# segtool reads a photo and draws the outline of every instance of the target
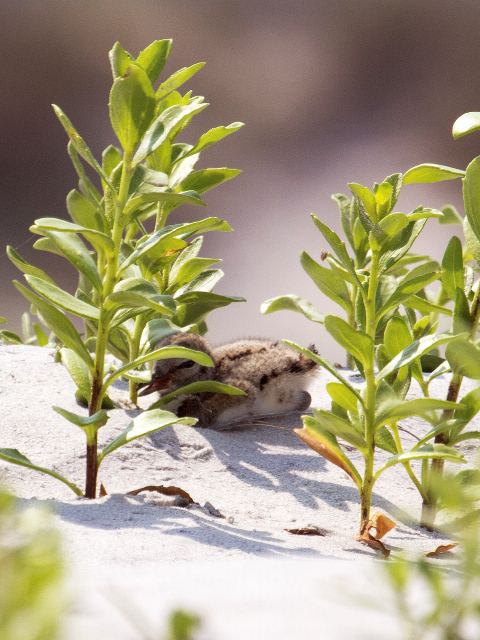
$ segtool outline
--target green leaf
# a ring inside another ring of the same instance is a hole
[[[105,308],[110,311],[117,310],[123,308],[150,308],[162,315],[171,316],[175,313],[176,307],[174,302],[170,295],[154,294],[147,295],[140,291],[130,290],[123,291],[113,291],[105,300]]]
[[[55,411],[69,422],[79,427],[84,431],[87,440],[87,444],[91,444],[95,442],[95,437],[99,429],[107,423],[109,417],[106,411],[102,409],[90,416],[87,416],[76,414],[57,406],[51,406]]]
[[[352,425],[349,421],[345,420],[330,412],[322,410],[314,410],[314,419],[319,427],[323,430],[332,434],[336,437],[346,441],[361,451],[366,451],[367,446],[364,438]]]
[[[238,169],[222,168],[209,168],[193,172],[180,183],[181,190],[192,190],[199,193],[203,193],[225,182],[234,178],[242,172]]]
[[[431,271],[418,275],[414,275],[412,271],[397,283],[397,287],[392,294],[386,301],[378,312],[378,318],[382,317],[408,300],[410,296],[416,294],[429,284],[438,278],[439,273],[436,271]]]
[[[165,99],[170,93],[174,91],[196,74],[205,66],[205,62],[200,62],[188,67],[183,67],[170,76],[165,82],[161,83],[156,92],[155,96],[157,103]]]
[[[145,71],[138,64],[131,63],[122,76],[115,78],[110,94],[109,103],[110,119],[115,133],[127,155],[132,155],[151,122],[154,115],[155,101],[152,85]]]
[[[364,406],[364,402],[359,392],[339,373],[337,369],[320,356],[309,349],[289,340],[284,339],[282,342],[298,352],[303,354],[326,370],[339,381],[355,396],[362,406]]]
[[[353,230],[354,220],[351,199],[340,193],[334,193],[331,197],[336,203],[339,209],[340,213],[342,228],[352,248],[356,247],[353,235]]]
[[[185,395],[201,393],[217,393],[234,396],[246,396],[247,394],[242,390],[237,387],[211,380],[205,380],[188,384],[173,391],[163,396],[147,409],[150,410],[158,408],[170,402],[174,399],[180,396]]]
[[[323,323],[324,317],[311,303],[303,298],[302,298],[292,294],[275,297],[265,301],[261,305],[260,310],[262,314],[267,314],[282,310],[288,310],[297,312],[303,314],[308,319],[314,322]]]
[[[196,192],[190,191],[179,193],[159,189],[148,193],[141,193],[133,196],[128,200],[124,211],[124,215],[127,219],[141,207],[146,204],[152,203],[161,203],[169,206],[172,208],[183,205],[200,206],[205,206],[205,204],[200,198]]]
[[[33,463],[17,449],[1,448],[0,451],[0,459],[10,463],[25,467],[53,477],[65,484],[78,496],[82,496],[83,494],[82,490],[76,485],[65,478],[53,470],[37,465]]]
[[[349,183],[348,185],[353,194],[357,196],[361,201],[371,221],[375,222],[377,219],[377,208],[375,196],[370,189],[360,184],[356,183]]]
[[[480,348],[471,341],[465,338],[458,338],[446,347],[445,355],[452,369],[456,374],[477,380],[480,380]]]
[[[239,297],[230,297],[202,291],[191,291],[175,296],[177,307],[176,315],[171,319],[176,325],[183,326],[200,322],[208,313],[214,309],[229,305],[234,302],[244,302],[246,299]]]
[[[300,260],[303,268],[320,290],[331,299],[344,308],[347,313],[350,313],[352,309],[350,295],[347,285],[340,275],[335,272],[320,265],[305,252],[302,252]]]
[[[395,244],[390,245],[389,249],[382,254],[379,261],[379,266],[380,272],[384,272],[396,264],[399,260],[405,256],[424,227],[427,221],[424,219],[412,222],[397,236]]]
[[[325,317],[324,323],[327,330],[340,345],[349,353],[363,364],[369,361],[374,347],[372,339],[366,334],[351,327],[352,326],[339,317],[329,315]]]
[[[25,278],[30,286],[38,293],[46,298],[55,305],[66,310],[75,315],[92,320],[98,320],[100,316],[99,310],[95,307],[66,292],[57,286],[33,276],[26,275]]]
[[[66,203],[68,212],[74,223],[83,227],[99,231],[103,231],[103,225],[97,207],[87,198],[81,193],[75,189],[72,189],[67,196]]]
[[[195,418],[185,417],[180,418],[168,411],[157,409],[150,411],[145,411],[132,420],[126,429],[118,436],[105,446],[97,458],[99,467],[104,458],[115,450],[138,438],[150,435],[159,430],[175,424],[193,425],[198,421]]]
[[[76,268],[78,272],[84,275],[97,291],[102,291],[102,283],[95,263],[89,251],[85,245],[76,234],[48,231],[48,236],[54,243],[62,255]]]
[[[60,311],[47,301],[40,297],[17,281],[12,281],[15,287],[37,310],[40,314],[44,323],[58,338],[65,346],[75,351],[84,361],[91,370],[93,367],[93,361],[79,334],[69,319]]]
[[[384,345],[387,355],[391,361],[394,357],[399,353],[408,347],[412,341],[412,336],[406,322],[399,316],[395,316],[390,319],[385,328],[384,335]]]
[[[219,262],[219,259],[212,259],[206,258],[194,257],[178,265],[175,261],[170,271],[169,278],[169,288],[172,287],[177,288],[193,280],[194,279],[209,267]]]
[[[110,255],[114,250],[113,242],[109,236],[101,232],[86,228],[80,225],[69,222],[61,219],[53,218],[41,218],[36,220],[32,229],[34,232],[39,231],[57,231],[67,233],[79,233],[85,237],[97,250],[103,250]]]
[[[457,169],[436,164],[427,163],[419,165],[413,167],[404,173],[403,178],[403,184],[433,183],[460,178],[464,176],[465,172]]]
[[[397,464],[407,462],[411,460],[434,459],[443,459],[459,463],[466,462],[463,456],[453,448],[440,444],[434,444],[432,445],[427,445],[413,451],[396,455],[388,459],[386,463],[375,473],[374,479],[376,481],[381,474],[389,468]]]
[[[171,51],[172,43],[172,39],[163,39],[154,41],[139,53],[136,59],[137,64],[141,66],[146,72],[152,84],[156,82],[167,61]]]
[[[416,295],[412,295],[404,302],[404,306],[417,310],[424,315],[427,315],[431,313],[442,314],[448,316],[452,316],[452,311],[449,309],[441,305],[437,305],[421,297]]]
[[[102,166],[106,174],[110,177],[113,173],[115,169],[119,166],[122,161],[123,157],[121,152],[118,148],[113,145],[107,146],[102,153]]]
[[[7,244],[6,251],[7,255],[10,260],[22,273],[32,275],[43,280],[54,284],[54,280],[43,270],[35,266],[28,263],[14,248]]]
[[[66,368],[72,379],[76,385],[80,394],[86,403],[89,403],[91,392],[91,384],[92,380],[89,368],[84,361],[73,349],[65,348],[60,349],[60,354],[62,363]]]
[[[443,286],[449,298],[454,300],[456,295],[456,289],[459,288],[463,291],[464,287],[464,274],[463,251],[461,240],[457,236],[453,236],[449,242],[442,260],[442,269],[441,278]]]
[[[91,202],[98,206],[100,205],[101,196],[97,188],[90,179],[86,171],[81,158],[71,140],[68,141],[67,148],[67,152],[79,179],[79,187],[81,192],[88,197]]]
[[[394,439],[391,433],[387,427],[382,426],[376,429],[374,438],[375,438],[375,445],[390,453],[397,454],[398,452],[396,444]]]
[[[452,132],[453,138],[456,139],[477,131],[480,129],[480,112],[469,112],[464,114],[457,118],[453,125]]]
[[[421,338],[413,342],[390,361],[390,363],[381,370],[377,376],[377,381],[380,381],[398,369],[409,364],[422,355],[438,347],[455,339],[455,336],[448,334],[439,334],[437,335],[429,335]]]
[[[200,98],[193,100],[189,105],[174,105],[164,110],[151,124],[145,134],[133,158],[133,163],[137,164],[141,162],[146,158],[175,133],[176,129],[182,125],[185,121],[204,110],[209,105],[202,102]]]
[[[471,161],[466,170],[465,178],[463,182],[463,192],[466,215],[471,229],[475,235],[477,239],[480,239],[480,156]]]
[[[348,412],[355,414],[358,414],[358,401],[356,395],[349,390],[344,384],[337,382],[331,382],[326,384],[326,389],[332,400]]]
[[[207,218],[193,222],[166,226],[162,230],[151,236],[152,239],[159,236],[168,237],[176,237],[187,238],[191,236],[213,231],[224,232],[231,232],[233,229],[227,221],[217,217],[209,217]]]
[[[108,177],[104,173],[102,167],[101,167],[86,143],[75,128],[69,119],[58,106],[54,104],[52,106],[55,113],[70,139],[72,144],[79,156],[85,160],[105,181],[110,186],[112,186]]]
[[[386,235],[386,239],[380,245],[388,245],[392,239],[396,239],[399,233],[408,225],[409,221],[407,215],[400,213],[390,213],[383,218],[379,223],[379,226]]]
[[[197,154],[228,136],[234,133],[244,126],[244,123],[240,122],[235,122],[225,126],[220,126],[213,128],[201,135],[196,143],[191,150],[187,152],[186,156]]]
[[[15,344],[19,345],[24,344],[24,340],[14,332],[7,330],[0,330],[0,341],[6,344]]]
[[[133,60],[131,54],[126,51],[117,40],[113,46],[108,55],[111,64],[112,74],[114,79],[125,74]]]
[[[142,365],[154,360],[174,359],[176,358],[190,360],[206,367],[213,367],[214,364],[211,358],[204,352],[178,346],[162,347],[139,357],[128,363],[120,367],[107,377],[104,383],[104,388],[107,388],[112,382],[120,377],[126,372],[137,369]]]
[[[340,239],[337,234],[333,231],[313,214],[310,214],[314,223],[321,232],[325,239],[333,250],[342,264],[353,276],[357,281],[358,279],[354,267],[353,262],[349,255],[345,245]]]
[[[460,407],[457,403],[439,399],[431,398],[421,398],[409,400],[405,400],[389,398],[385,402],[381,402],[377,408],[376,413],[376,422],[378,426],[390,420],[395,420],[395,421],[413,416],[422,416],[430,411],[441,410],[454,410]]]
[[[463,224],[463,219],[462,217],[454,206],[449,204],[444,206],[441,210],[444,214],[442,218],[438,219],[440,224]]]
[[[463,289],[457,288],[456,292],[453,319],[453,327],[452,329],[454,334],[469,333],[472,331],[472,321],[470,311],[469,303]]]

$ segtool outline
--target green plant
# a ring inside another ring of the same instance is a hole
[[[78,387],[77,396],[88,405],[88,417],[54,407],[57,412],[84,431],[86,438],[86,482],[84,491],[57,473],[37,466],[15,449],[0,449],[0,458],[53,476],[65,483],[76,493],[95,498],[98,469],[105,456],[133,439],[144,436],[174,423],[195,424],[195,420],[187,417],[179,420],[173,413],[157,409],[144,413],[133,420],[123,433],[98,451],[98,431],[108,419],[105,409],[111,407],[107,390],[121,376],[129,376],[131,399],[135,402],[137,382],[146,375],[140,369],[154,360],[169,358],[189,359],[208,367],[214,364],[204,353],[182,348],[154,348],[160,338],[175,330],[206,331],[205,317],[211,310],[242,299],[217,295],[211,290],[222,275],[221,270],[209,269],[217,260],[197,257],[202,241],[199,234],[212,231],[231,231],[230,225],[220,218],[210,217],[190,223],[167,224],[170,214],[181,205],[204,205],[200,194],[238,175],[239,170],[224,168],[193,170],[202,151],[240,128],[241,122],[214,128],[203,134],[194,145],[176,142],[176,138],[194,116],[206,108],[203,98],[180,94],[177,89],[203,67],[203,62],[181,69],[154,87],[170,53],[171,40],[156,40],[134,58],[116,42],[110,53],[113,81],[109,99],[110,120],[122,149],[109,145],[102,154],[102,163],[98,162],[82,137],[59,107],[53,108],[69,138],[68,152],[79,178],[79,188],[67,195],[67,208],[72,221],[50,218],[37,219],[30,230],[41,237],[34,244],[37,249],[58,255],[72,265],[78,273],[78,285],[74,294],[64,291],[44,269],[30,264],[11,247],[6,248],[9,258],[23,273],[28,286],[16,281],[14,285],[30,303],[44,325],[50,329],[61,346],[61,359]],[[84,330],[82,335],[68,315],[84,320]],[[109,352],[121,361],[121,366],[109,366],[106,359]],[[239,390],[225,386],[224,393],[241,394]],[[90,173],[97,174],[97,182],[90,178]]]
[[[19,509],[14,498],[4,490],[0,490],[0,637],[4,640],[54,640],[59,637],[59,621],[66,605],[63,580],[63,566],[58,535],[52,525],[52,518],[42,509],[36,508]]]
[[[393,558],[384,564],[383,568],[394,597],[393,603],[406,640],[474,640],[480,633],[480,526],[478,503],[480,496],[480,476],[477,468],[460,472],[455,477],[451,474],[437,477],[431,488],[435,498],[449,516],[449,523],[444,526],[445,532],[457,541],[459,551],[446,569],[437,565],[430,558],[425,556],[414,559],[402,556]],[[434,557],[448,551],[454,545],[447,545],[427,555]]]
[[[421,416],[437,430],[444,411],[460,411],[464,408],[451,401],[427,397],[410,400],[405,399],[413,376],[429,396],[423,374],[422,358],[434,349],[455,339],[455,334],[433,334],[430,314],[444,311],[443,307],[432,303],[425,295],[425,287],[439,278],[441,274],[438,264],[427,257],[411,255],[410,249],[430,217],[448,222],[447,213],[420,207],[407,214],[394,210],[402,185],[455,179],[464,175],[462,171],[428,163],[413,168],[403,174],[393,174],[371,189],[355,183],[350,184],[352,198],[337,194],[333,196],[339,205],[342,226],[350,248],[325,224],[314,215],[312,220],[330,247],[331,253],[322,252],[324,267],[304,252],[301,257],[302,266],[321,291],[342,308],[347,319],[331,315],[324,318],[310,302],[292,295],[271,299],[262,305],[263,314],[286,308],[296,310],[315,322],[322,323],[333,338],[349,355],[350,362],[355,364],[364,379],[359,386],[352,384],[346,376],[320,356],[296,344],[286,341],[291,346],[309,357],[332,374],[336,380],[326,386],[332,400],[331,411],[313,410],[313,416],[302,416],[304,427],[295,431],[309,446],[348,474],[358,488],[361,504],[360,533],[364,532],[369,520],[373,486],[380,475],[393,465],[402,464],[419,491],[423,489],[410,464],[412,460],[436,459],[460,462],[464,460],[458,452],[442,443],[429,443],[434,436],[422,440],[409,450],[404,449],[398,424],[399,420],[412,416]],[[357,449],[365,460],[362,474],[339,442],[338,437]],[[378,447],[392,454],[380,468],[375,468],[375,455]]]
[[[459,237],[453,236],[450,240],[442,261],[442,287],[439,301],[444,305],[449,300],[453,301],[452,333],[459,335],[458,339],[446,347],[445,355],[446,361],[438,367],[440,372],[452,371],[446,400],[457,402],[459,398],[463,377],[480,380],[480,368],[478,362],[480,351],[476,345],[476,341],[480,316],[480,283],[478,279],[479,266],[480,228],[480,157],[476,157],[467,167],[463,180],[464,207],[466,215],[463,221],[465,240],[465,249]],[[431,435],[436,443],[454,446],[462,442],[480,437],[480,432],[465,429],[480,408],[480,390],[476,389],[460,399],[465,408],[460,411],[445,410],[440,423]],[[423,502],[421,522],[425,527],[430,528],[434,526],[438,508],[433,487],[435,483],[443,474],[444,464],[442,460],[424,461],[422,470]],[[456,120],[453,126],[453,134],[456,139],[480,129],[480,113],[467,113]]]
[[[52,334],[48,335],[41,323],[36,321],[32,322],[31,316],[27,311],[21,315],[21,335],[7,329],[0,330],[0,342],[7,344],[21,344],[43,346],[47,346],[53,344],[53,338]],[[0,323],[6,323],[6,318],[0,319]]]

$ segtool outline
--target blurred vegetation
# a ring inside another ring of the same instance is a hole
[[[54,640],[59,638],[59,622],[66,604],[63,586],[63,569],[61,557],[59,536],[53,527],[50,515],[43,509],[35,507],[20,509],[15,498],[0,488],[0,640]]]
[[[442,528],[459,546],[450,553],[443,555],[441,548],[429,555],[437,556],[440,560],[424,556],[413,560],[403,557],[393,558],[384,564],[390,587],[393,589],[395,606],[399,619],[404,627],[404,638],[410,640],[477,640],[480,636],[480,511],[478,505],[480,498],[480,469],[462,471],[455,476],[446,476],[435,481],[435,491],[442,509],[449,520]]]

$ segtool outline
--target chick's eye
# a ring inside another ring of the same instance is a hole
[[[194,362],[192,361],[186,361],[178,366],[179,369],[184,368],[189,368],[193,366],[194,364]]]

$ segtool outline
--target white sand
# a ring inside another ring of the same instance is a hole
[[[291,431],[300,418],[293,416],[268,420],[273,426],[245,426],[228,431],[204,430],[181,426],[169,428],[148,439],[138,440],[112,454],[102,465],[99,478],[110,495],[93,501],[76,498],[63,484],[41,474],[0,462],[0,482],[8,485],[26,504],[47,503],[56,511],[77,604],[68,619],[65,640],[133,640],[158,637],[167,612],[174,606],[190,607],[204,618],[203,638],[211,640],[291,640],[304,637],[341,638],[381,638],[388,629],[389,638],[396,638],[395,622],[379,609],[362,609],[359,597],[382,588],[375,553],[354,541],[359,519],[358,495],[348,476],[306,447]],[[80,412],[73,398],[74,386],[64,368],[53,361],[52,351],[39,347],[0,347],[0,388],[2,412],[0,447],[17,448],[34,462],[51,467],[82,485],[84,470],[84,433],[51,410],[51,404]],[[398,527],[384,539],[389,548],[422,551],[433,550],[443,539],[412,524],[420,513],[420,499],[402,468],[396,467],[385,474],[376,486],[374,505],[398,521]],[[189,492],[198,505],[186,508],[167,506],[165,498],[154,493],[126,497],[125,492],[149,484],[177,485]],[[101,442],[107,441],[128,424],[130,410],[115,409],[101,433]],[[293,536],[284,529],[314,525],[328,531],[324,537]],[[312,389],[315,406],[329,405],[323,389],[328,376],[322,372]],[[434,383],[433,394],[445,398],[447,378]],[[207,501],[226,517],[214,517],[204,505]],[[144,625],[143,633],[127,620],[138,617]],[[410,420],[409,428],[417,433],[425,427]],[[117,398],[126,397],[121,386],[114,392]],[[358,595],[345,599],[345,590]]]

